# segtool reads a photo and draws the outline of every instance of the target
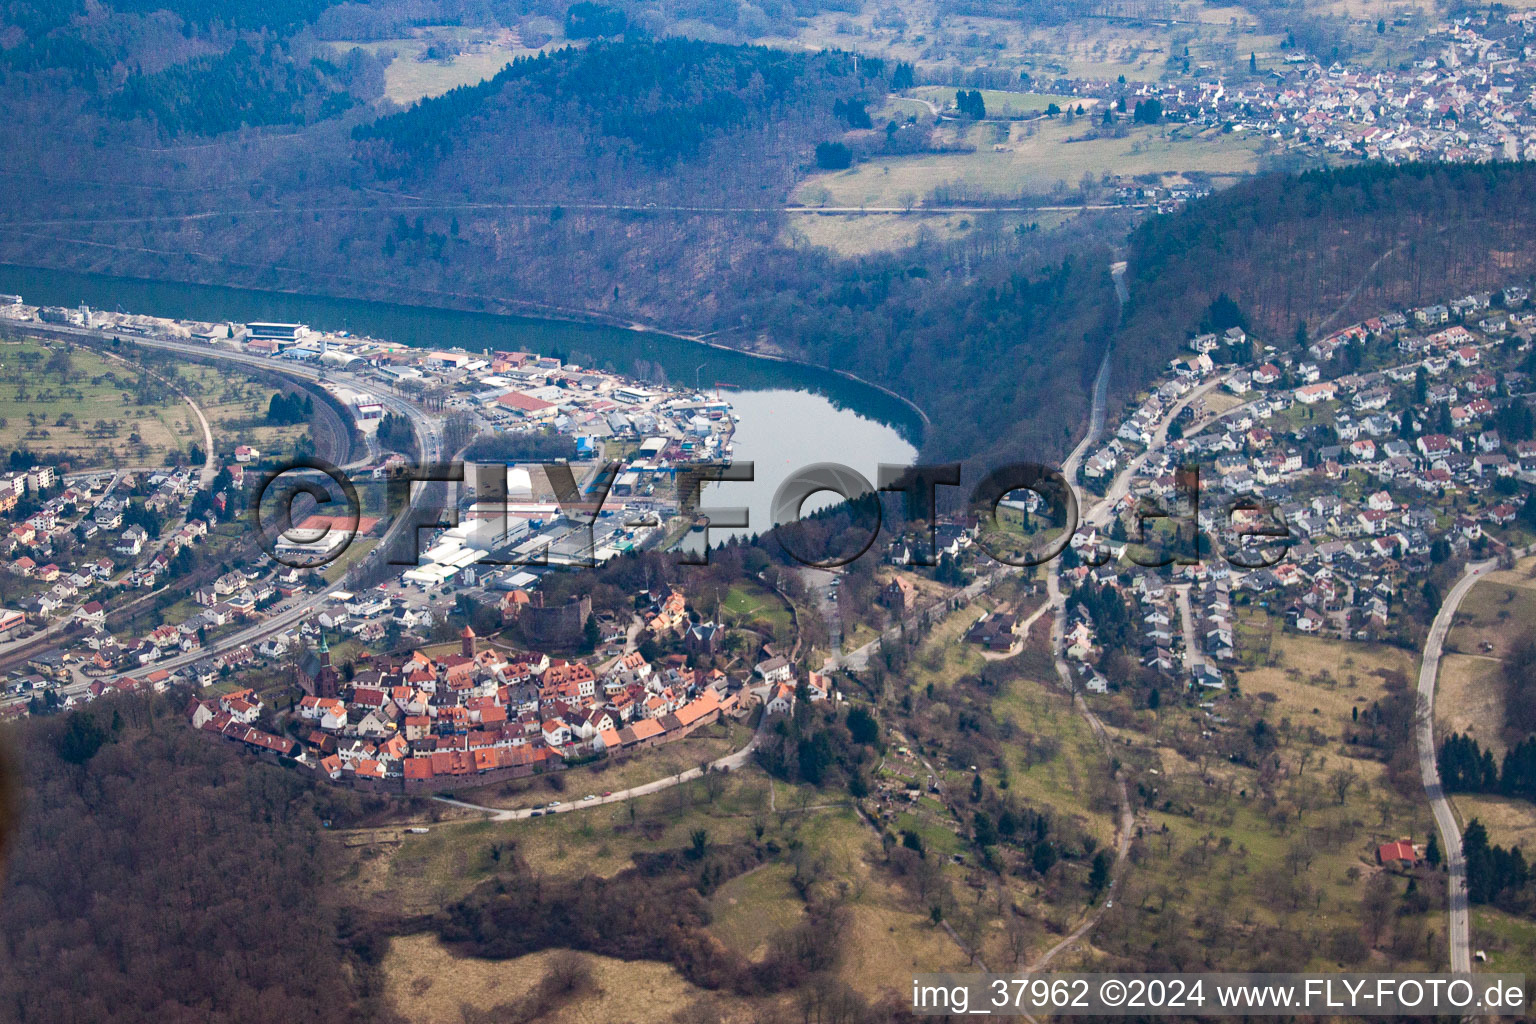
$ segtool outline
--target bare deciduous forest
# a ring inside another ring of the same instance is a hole
[[[85,712],[32,721],[5,738],[26,768],[24,813],[10,853],[0,921],[0,1015],[11,1021],[71,1023],[87,1021],[236,1022],[316,1021],[384,1016],[372,987],[371,960],[377,953],[369,928],[326,898],[328,857],[318,835],[322,817],[345,823],[367,810],[352,794],[316,789],[296,773],[253,762],[232,747],[186,729],[170,698],[110,700]]]
[[[1173,327],[1194,328],[1205,308],[1223,292],[1235,301],[1253,329],[1270,341],[1291,342],[1300,320],[1314,336],[1384,309],[1401,308],[1479,289],[1494,289],[1530,274],[1536,262],[1528,226],[1536,197],[1536,173],[1523,164],[1360,166],[1293,176],[1265,176],[1215,195],[1176,214],[1145,221],[1130,237],[1131,306],[1122,335],[1128,351],[1156,343]]]

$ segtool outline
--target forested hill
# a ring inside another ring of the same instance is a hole
[[[15,796],[10,755],[5,747],[0,746],[0,880],[3,880],[3,864],[15,825]]]
[[[380,998],[373,967],[379,950],[372,932],[333,899],[333,852],[320,840],[321,818],[349,824],[365,810],[365,798],[333,787],[318,787],[299,773],[254,761],[218,738],[187,729],[172,697],[106,699],[84,710],[5,728],[3,741],[25,768],[22,821],[0,875],[0,1020],[44,1024],[113,1021],[122,1024],[292,1024],[393,1019]]]
[[[783,119],[819,119],[827,132],[833,129],[832,105],[847,98],[874,99],[883,83],[883,62],[865,59],[857,69],[851,54],[828,52],[814,54],[671,39],[652,43],[598,41],[585,48],[572,47],[515,60],[491,79],[420,102],[408,110],[357,127],[352,134],[361,141],[384,174],[446,158],[449,154],[524,142],[528,133],[552,126],[580,130],[589,151],[574,156],[582,161],[632,153],[658,169],[698,156],[706,143],[728,133],[756,131]],[[513,151],[521,162],[536,154],[521,146]]]
[[[513,65],[490,80],[369,123],[360,104],[307,88],[311,73],[296,63],[299,43],[239,43],[224,56],[202,56],[131,75],[121,94],[141,97],[133,122],[103,120],[101,100],[58,98],[88,90],[12,90],[14,117],[0,119],[0,172],[11,187],[8,225],[0,225],[0,259],[68,265],[150,277],[172,277],[515,311],[600,312],[703,330],[735,268],[751,253],[775,244],[783,222],[778,211],[820,141],[840,136],[849,126],[846,112],[888,88],[881,63],[837,53],[798,53],[668,40],[593,43]],[[216,139],[161,137],[172,128],[206,136],[222,121],[246,119],[247,82],[278,82],[254,120],[294,116],[309,125],[290,133],[222,133]],[[325,72],[325,83],[365,79],[367,67],[337,64]],[[326,118],[327,103],[348,111]]]
[[[1536,270],[1536,164],[1368,165],[1290,175],[1263,176],[1189,205],[1176,214],[1146,220],[1131,236],[1129,248],[1130,307],[1118,350],[1133,372],[1117,379],[1128,387],[1157,366],[1197,327],[1212,302],[1223,293],[1231,297],[1250,328],[1270,341],[1291,342],[1300,320],[1312,335],[1381,310],[1437,301],[1474,290],[1491,289]]]
[[[771,253],[740,277],[742,316],[754,328],[742,334],[772,342],[809,361],[881,382],[916,402],[932,417],[922,454],[928,461],[962,461],[975,471],[1013,461],[1048,461],[1063,458],[1088,416],[1092,377],[1117,322],[1118,311],[1109,270],[1111,250],[1088,239],[1066,237],[1035,250],[1005,247],[976,260],[969,275],[946,268],[941,254],[930,249],[858,263],[838,262],[804,251]]]
[[[218,134],[246,127],[311,124],[382,96],[382,63],[358,49],[342,57],[301,30],[330,4],[328,0],[14,0],[0,7],[0,111],[8,120],[39,121],[56,126],[62,117],[95,119],[74,129],[92,134],[110,129],[110,121],[136,122],[165,137]]]

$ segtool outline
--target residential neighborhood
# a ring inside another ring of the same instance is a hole
[[[1086,522],[1070,540],[1074,557],[1061,570],[1065,584],[1117,592],[1133,613],[1131,650],[1145,666],[1184,686],[1219,691],[1243,653],[1235,609],[1260,606],[1297,632],[1350,640],[1405,642],[1415,636],[1437,599],[1422,588],[1430,567],[1524,549],[1536,530],[1525,486],[1536,481],[1536,436],[1523,399],[1531,390],[1531,313],[1523,284],[1463,297],[1441,305],[1383,313],[1288,349],[1250,337],[1240,328],[1194,337],[1103,444],[1083,461],[1082,483],[1098,496],[1119,477],[1109,520]],[[1090,681],[1102,653],[1089,605],[1079,603],[1069,612],[1068,653]],[[1170,527],[1181,515],[1193,519],[1184,533]],[[1198,486],[1198,520],[1186,498]]]

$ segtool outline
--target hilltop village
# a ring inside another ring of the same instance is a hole
[[[1531,104],[1536,85],[1536,13],[1524,10],[1474,25],[1472,19],[1450,23],[1419,41],[1428,56],[1396,69],[1374,69],[1318,60],[1298,50],[1286,54],[1281,65],[1251,81],[1226,83],[1220,77],[1194,68],[1193,81],[1164,86],[1139,86],[1129,91],[1117,82],[1082,83],[1078,92],[1141,106],[1143,120],[1165,117],[1229,130],[1261,133],[1283,144],[1314,147],[1335,156],[1389,162],[1434,161],[1459,162],[1529,159],[1536,154],[1536,113]]]
[[[1441,597],[1436,569],[1494,556],[1510,560],[1536,536],[1536,508],[1523,497],[1536,477],[1536,428],[1527,402],[1532,386],[1531,328],[1536,325],[1524,285],[1409,310],[1389,311],[1319,337],[1267,344],[1236,325],[1196,336],[1081,467],[1081,485],[1109,503],[1110,517],[1085,522],[1072,539],[1062,578],[1073,590],[1065,649],[1090,691],[1114,686],[1099,669],[1114,652],[1166,679],[1220,692],[1243,655],[1238,608],[1265,608],[1295,632],[1348,640],[1374,640],[1416,646]],[[1198,514],[1186,500],[1198,485]]]
[[[246,688],[194,701],[187,709],[190,725],[278,756],[297,757],[330,780],[369,780],[413,793],[479,786],[676,741],[726,715],[741,716],[752,706],[766,705],[769,713],[787,713],[797,696],[787,661],[780,657],[759,664],[750,683],[719,671],[688,668],[685,657],[669,657],[657,668],[636,650],[595,664],[498,647],[481,647],[471,627],[464,627],[459,649],[453,653],[414,651],[408,657],[373,659],[367,668],[337,670],[325,640],[297,666],[297,682],[304,695],[274,720],[297,739],[256,728],[265,710],[260,696]],[[682,596],[672,592],[646,628],[654,633],[673,633]],[[703,650],[718,627],[710,623],[687,627],[686,642]],[[826,685],[813,673],[807,690],[813,700],[827,698]]]

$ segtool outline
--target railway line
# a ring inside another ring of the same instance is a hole
[[[412,427],[424,464],[440,462],[445,455],[441,421],[379,383],[337,370],[314,367],[299,363],[281,364],[265,357],[214,350],[175,339],[153,336],[132,336],[121,340],[138,348],[175,353],[185,357],[224,362],[313,385],[334,381],[377,400],[388,410],[405,416]],[[342,585],[338,582],[300,599],[259,622],[217,640],[194,652],[156,661],[154,668],[174,670],[238,647],[255,643],[300,623]],[[60,633],[51,632],[33,642],[29,640],[0,656],[0,670],[18,664],[52,647],[69,634],[68,628]],[[61,325],[27,325],[24,330],[45,336],[83,338],[100,341],[110,340],[114,332]],[[369,558],[381,557],[414,518],[404,513],[393,522]],[[337,434],[349,447],[334,463],[345,463],[350,452],[350,424]],[[425,504],[430,496],[428,488],[417,488],[411,499],[412,507]],[[84,683],[74,683],[60,689],[63,694],[72,695],[85,689]],[[134,673],[116,673],[115,678]]]

